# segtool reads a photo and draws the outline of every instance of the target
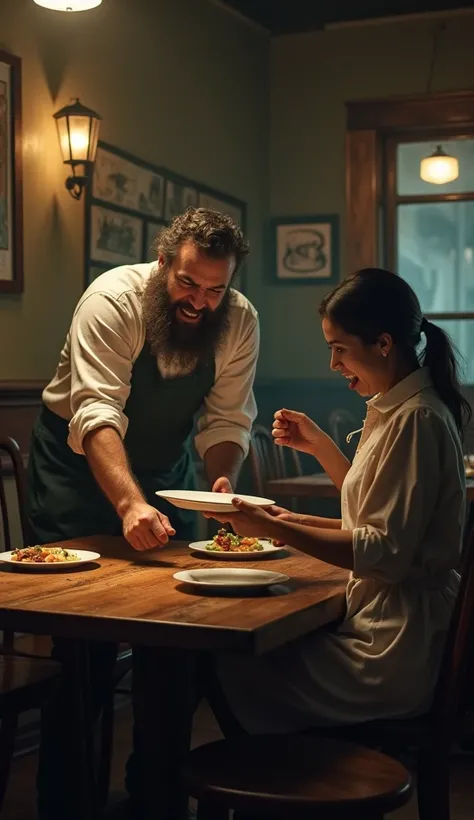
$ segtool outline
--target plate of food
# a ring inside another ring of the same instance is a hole
[[[270,499],[252,496],[236,494],[211,492],[176,490],[156,491],[156,495],[164,499],[175,506],[181,508],[204,512],[237,512],[232,503],[232,498],[237,497],[251,504],[261,507],[267,507],[272,506],[275,502]]]
[[[176,580],[200,589],[215,591],[218,589],[223,590],[249,589],[261,589],[288,582],[290,577],[282,573],[262,570],[233,568],[225,569],[210,568],[208,569],[190,569],[177,572],[173,576]]]
[[[217,533],[211,540],[194,542],[189,544],[190,549],[201,554],[209,559],[219,558],[235,560],[252,560],[269,557],[282,552],[284,546],[279,543],[266,539],[259,539],[255,537],[244,537],[229,532],[225,529],[220,529]]]
[[[78,550],[70,550],[60,546],[56,547],[41,546],[37,545],[0,553],[0,561],[13,567],[27,571],[48,570],[59,570],[78,566],[95,561],[100,558],[100,554],[92,551]]]

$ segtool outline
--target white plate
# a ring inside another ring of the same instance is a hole
[[[219,559],[242,560],[254,560],[263,559],[273,554],[282,552],[286,547],[276,547],[269,540],[259,539],[264,550],[256,550],[251,552],[231,551],[218,551],[205,549],[211,541],[200,541],[189,544],[190,549],[204,555],[210,560]]]
[[[42,563],[24,562],[22,561],[18,562],[12,560],[12,552],[0,552],[0,562],[8,564],[17,569],[27,571],[51,571],[62,570],[86,564],[95,561],[100,558],[100,554],[96,552],[90,551],[72,549],[71,551],[77,555],[77,560],[61,562]]]
[[[226,589],[239,587],[243,589],[248,588],[263,588],[287,582],[290,578],[282,573],[251,569],[238,569],[234,568],[224,569],[213,568],[209,569],[191,569],[178,572],[173,575],[176,580],[203,589]]]
[[[270,499],[244,495],[230,494],[210,492],[178,490],[173,491],[156,491],[156,495],[165,499],[176,507],[204,512],[236,512],[235,508],[232,504],[232,498],[237,497],[256,506],[264,507],[273,505],[275,502]]]

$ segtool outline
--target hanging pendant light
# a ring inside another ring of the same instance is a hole
[[[422,158],[420,166],[420,178],[426,182],[433,184],[445,184],[454,180],[459,177],[459,163],[457,158],[447,154],[439,144],[435,150],[430,156]],[[441,21],[434,30],[433,44],[427,84],[427,95],[431,94],[432,89],[433,77],[440,37],[446,29],[446,21]]]
[[[435,151],[429,156],[422,159],[420,167],[420,175],[421,179],[429,183],[436,184],[444,184],[455,180],[459,175],[459,164],[457,158],[448,155],[439,144]]]
[[[102,0],[33,0],[38,5],[51,10],[67,12],[76,12],[88,10],[99,6],[102,2]]]

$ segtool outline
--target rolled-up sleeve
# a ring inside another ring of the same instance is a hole
[[[233,442],[239,445],[247,457],[251,428],[257,414],[257,410],[253,392],[253,387],[259,351],[259,326],[257,316],[252,313],[247,313],[238,332],[233,348],[204,403],[204,411],[197,423],[198,432],[195,438],[196,448],[201,458],[210,447],[222,442]]]
[[[73,318],[70,333],[71,387],[70,397],[72,417],[69,424],[69,445],[74,452],[84,455],[83,440],[87,433],[99,427],[106,426],[114,427],[123,439],[127,430],[128,421],[123,411],[129,394],[134,344],[134,319],[120,301],[102,292],[95,292],[80,303]]]
[[[442,420],[430,410],[423,408],[416,408],[405,414],[400,414],[387,433],[380,459],[377,464],[375,477],[361,502],[358,513],[358,521],[364,523],[353,530],[354,573],[357,577],[369,577],[385,583],[398,583],[405,578],[414,562],[415,553],[426,533],[434,512],[440,488],[441,474],[440,449],[446,434]]]

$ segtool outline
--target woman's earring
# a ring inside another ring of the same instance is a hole
[[[384,349],[380,352],[382,352],[382,356],[385,357],[387,356],[388,351]]]

